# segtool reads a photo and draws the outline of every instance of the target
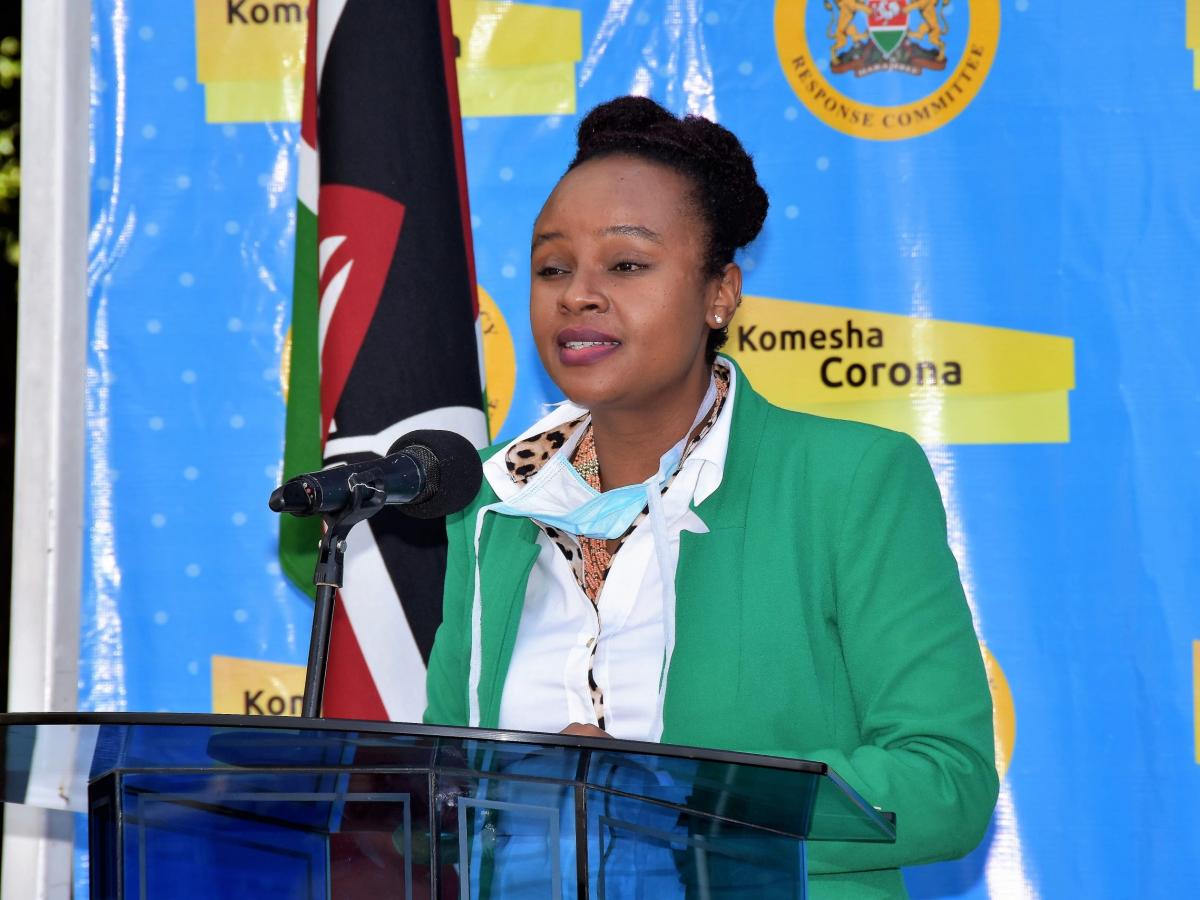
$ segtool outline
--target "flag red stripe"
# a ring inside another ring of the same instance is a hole
[[[331,718],[382,721],[388,721],[388,716],[370,669],[367,664],[339,594],[335,604],[330,642],[329,659],[323,699],[324,717]]]
[[[318,9],[318,0],[310,0],[306,39],[305,76],[301,130],[301,139],[311,147],[316,148],[317,142],[317,92],[316,71],[317,67],[316,40],[316,33]]]
[[[450,7],[449,0],[439,0],[438,7],[446,85],[450,114],[450,130],[453,141],[457,176],[460,210],[472,302],[473,315],[477,320],[479,309],[467,187],[464,144],[462,135],[461,112],[458,90]]]

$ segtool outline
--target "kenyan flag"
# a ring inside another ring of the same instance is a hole
[[[310,7],[304,110],[301,132],[294,291],[284,477],[385,452],[398,437],[417,428],[457,430],[480,447],[487,442],[477,324],[477,305],[448,0],[312,0]],[[425,667],[441,613],[445,549],[444,522],[412,520],[389,508],[353,531],[349,539],[345,583],[336,606],[324,703],[326,716],[418,722],[424,709]],[[283,516],[280,533],[281,565],[294,582],[311,592],[320,521]]]
[[[904,39],[909,17],[903,10],[904,4],[903,0],[868,0],[870,11],[868,18],[868,26],[870,37],[885,58],[891,55]]]

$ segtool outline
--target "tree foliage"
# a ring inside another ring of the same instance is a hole
[[[15,268],[19,260],[19,245],[17,224],[20,182],[19,147],[20,132],[19,101],[21,67],[19,38],[10,35],[0,38],[0,251],[6,263]]]

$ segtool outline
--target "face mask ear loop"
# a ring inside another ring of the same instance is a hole
[[[660,575],[662,595],[663,658],[655,717],[650,736],[651,741],[660,741],[663,730],[666,693],[670,666],[675,642],[675,615],[676,599],[675,578],[676,562],[667,533],[660,484],[647,485],[647,503]]]

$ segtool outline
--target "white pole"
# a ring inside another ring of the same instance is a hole
[[[18,327],[13,566],[8,704],[11,711],[73,710],[77,707],[82,531],[85,366],[87,323],[86,291],[88,188],[90,4],[81,0],[22,0],[22,113],[21,258]],[[71,889],[72,828],[68,814],[17,806],[6,807],[0,899],[68,900]]]

